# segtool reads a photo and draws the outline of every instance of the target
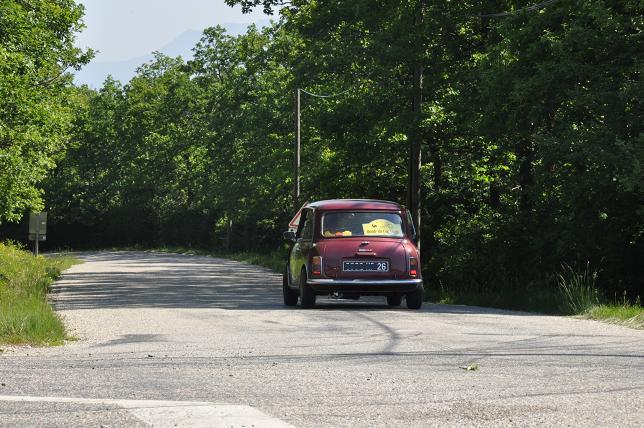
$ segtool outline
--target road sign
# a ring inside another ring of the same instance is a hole
[[[298,211],[291,221],[289,223],[289,230],[293,231],[297,231],[297,229],[298,229],[302,211],[304,207],[309,203],[307,202],[302,205],[302,206]]]
[[[47,224],[47,212],[35,213],[30,213],[29,230],[29,234],[46,235],[47,231],[46,232]]]
[[[38,245],[40,241],[45,241],[47,232],[47,212],[35,213],[31,212],[29,219],[29,240],[35,241],[34,251],[36,256],[38,255]]]

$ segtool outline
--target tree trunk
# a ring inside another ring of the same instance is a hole
[[[420,126],[422,117],[422,96],[423,74],[423,64],[417,63],[414,68],[413,87],[413,109],[414,119],[410,142],[409,189],[409,207],[417,234],[416,239],[416,245],[420,248],[421,207],[420,205],[421,197],[421,171],[422,161],[421,156],[422,138],[422,134]]]
[[[500,190],[496,178],[490,181],[489,188],[489,204],[492,209],[496,211],[500,208]]]
[[[416,231],[416,244],[420,252],[421,240],[421,168],[422,164],[421,153],[423,136],[421,126],[422,117],[423,89],[423,75],[424,69],[422,52],[425,50],[423,21],[424,23],[425,1],[420,0],[414,18],[414,23],[416,59],[413,65],[413,73],[412,128],[410,134],[409,181],[408,186],[408,204]]]
[[[224,247],[226,252],[230,252],[231,248],[232,236],[232,232],[233,224],[232,217],[228,217],[227,220],[226,231],[226,235],[224,241]]]
[[[534,181],[533,168],[534,148],[529,138],[521,136],[517,145],[516,154],[518,159],[520,159],[519,172],[519,182],[521,194],[520,193],[519,207],[522,212],[527,212],[531,210],[533,205],[532,194]]]
[[[431,161],[433,165],[433,174],[434,188],[436,193],[440,192],[442,185],[442,160],[441,156],[440,151],[435,141],[430,141],[430,153]]]

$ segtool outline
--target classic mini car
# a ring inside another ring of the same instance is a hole
[[[420,309],[423,299],[423,288],[418,251],[413,242],[416,233],[408,211],[400,205],[392,202],[376,200],[342,200],[327,200],[306,204],[300,211],[290,226],[298,228],[284,232],[284,238],[293,242],[283,275],[283,294],[285,306],[295,306],[299,300],[303,308],[314,308],[317,295],[333,295],[337,297],[357,299],[361,296],[385,296],[389,306],[399,306],[404,296],[408,309]]]

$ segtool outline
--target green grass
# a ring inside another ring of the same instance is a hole
[[[29,252],[12,245],[0,243],[0,343],[17,344],[50,345],[60,344],[67,338],[63,324],[47,301],[47,293],[50,286],[63,270],[67,269],[78,261],[72,257],[64,255],[49,257],[35,257]]]
[[[638,329],[644,329],[644,309],[639,303],[631,304],[597,304],[594,293],[588,294],[588,289],[580,292],[585,295],[578,299],[572,299],[580,305],[573,310],[567,295],[553,291],[543,290],[539,291],[520,289],[501,289],[484,292],[444,292],[433,297],[430,290],[430,300],[445,304],[457,304],[477,306],[561,315],[575,315],[587,319],[591,319]],[[596,303],[588,305],[585,299],[590,296],[589,300]]]
[[[557,278],[557,288],[545,283],[540,286],[518,286],[514,284],[499,284],[486,290],[471,290],[458,288],[455,290],[427,287],[429,299],[444,304],[460,304],[561,315],[571,315],[625,326],[638,329],[644,329],[644,310],[641,305],[639,297],[631,305],[625,297],[622,302],[607,303],[606,299],[602,299],[596,284],[597,272],[591,270],[588,264],[580,272],[567,265],[562,265],[562,269]]]
[[[560,309],[563,314],[583,314],[599,303],[599,293],[596,284],[596,280],[598,275],[598,271],[591,271],[589,263],[580,273],[569,265],[563,263],[561,272],[558,276],[558,285],[561,296],[561,302]]]
[[[629,304],[616,305],[612,304],[610,305],[598,305],[590,308],[582,315],[584,318],[622,325],[637,329],[644,329],[644,308],[638,304],[633,305]]]
[[[584,318],[622,325],[639,329],[644,329],[644,311],[640,303],[639,296],[634,304],[629,303],[624,295],[624,300],[620,303],[600,303],[600,295],[596,283],[598,271],[591,271],[589,263],[582,271],[577,271],[568,265],[562,265],[562,271],[558,277],[558,284],[562,299],[561,312],[565,314],[579,315]]]

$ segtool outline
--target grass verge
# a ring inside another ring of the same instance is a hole
[[[621,325],[637,329],[644,329],[644,307],[637,305],[624,304],[622,305],[598,305],[590,308],[581,316],[585,318]]]
[[[625,297],[623,302],[609,302],[601,296],[596,283],[598,272],[591,269],[588,263],[580,269],[575,269],[563,263],[560,273],[557,277],[557,288],[548,283],[540,286],[518,286],[514,284],[504,284],[484,290],[450,289],[433,289],[429,287],[428,296],[431,300],[446,304],[459,304],[562,315],[571,315],[625,326],[637,329],[644,329],[644,312],[638,296],[633,303],[629,303]]]
[[[11,344],[54,345],[60,344],[67,338],[63,323],[54,311],[47,301],[47,293],[50,286],[60,274],[64,270],[79,262],[72,257],[64,255],[49,257],[35,257],[29,252],[12,245],[0,243],[0,343]]]
[[[563,264],[561,272],[558,277],[558,282],[562,304],[560,308],[562,313],[576,315],[586,318],[625,326],[638,329],[644,329],[644,310],[641,305],[638,296],[634,304],[629,303],[624,295],[623,303],[605,303],[601,298],[596,283],[598,271],[591,269],[589,263],[581,270],[575,270],[569,265]]]

